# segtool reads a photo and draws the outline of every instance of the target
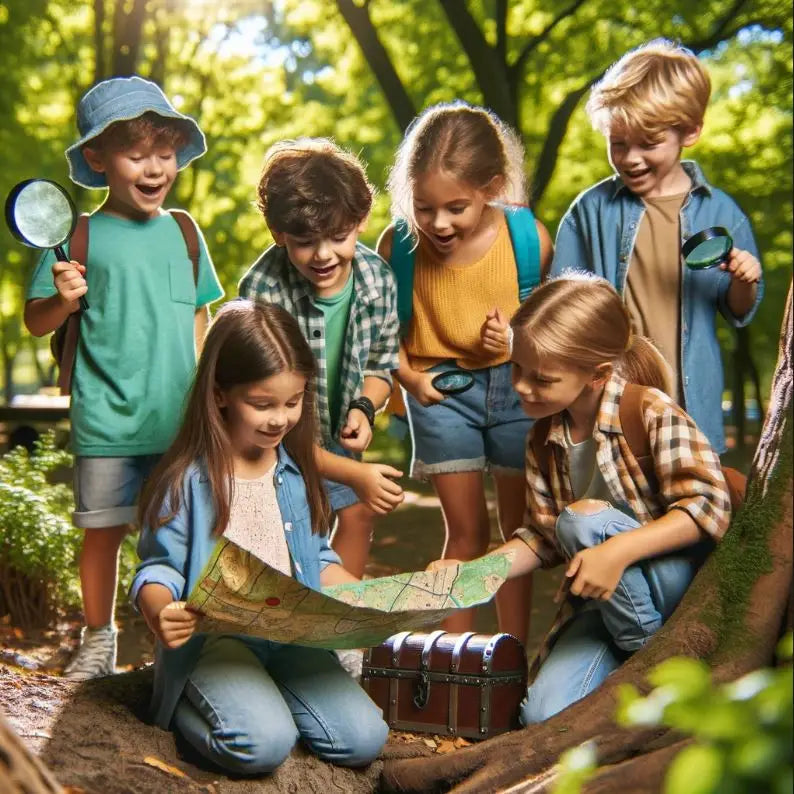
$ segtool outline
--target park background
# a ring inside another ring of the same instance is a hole
[[[47,177],[67,186],[80,211],[92,211],[105,195],[72,185],[62,151],[78,137],[74,109],[79,98],[93,83],[112,75],[139,74],[159,82],[179,110],[196,118],[207,137],[208,153],[180,174],[167,205],[188,208],[203,230],[228,299],[235,296],[238,279],[272,239],[253,201],[264,151],[276,140],[304,135],[331,137],[361,156],[379,193],[363,241],[372,246],[389,219],[388,197],[382,192],[394,151],[409,121],[426,105],[458,98],[489,106],[518,130],[524,142],[533,209],[553,235],[568,204],[579,192],[610,173],[603,138],[591,129],[583,109],[590,87],[623,52],[659,35],[678,40],[698,53],[712,74],[712,97],[701,141],[685,155],[698,159],[711,183],[731,193],[751,219],[765,268],[766,296],[752,327],[736,332],[719,322],[726,373],[725,406],[737,463],[748,466],[760,401],[767,396],[792,265],[792,8],[787,1],[721,0],[631,3],[626,0],[273,0],[0,0],[0,197],[22,178]],[[0,458],[0,665],[43,671],[58,669],[75,644],[80,622],[77,606],[76,555],[81,535],[69,523],[68,455],[51,448],[32,463],[23,451]],[[25,286],[39,254],[0,232],[0,405],[55,383],[47,337],[35,340],[21,325]],[[421,567],[438,552],[443,534],[440,511],[428,488],[413,483],[405,505],[378,523],[369,575]],[[132,539],[123,554],[120,595],[120,665],[127,669],[151,658],[152,644],[141,622],[124,603],[123,592],[136,558]],[[548,626],[558,571],[536,575],[530,654]],[[50,764],[62,762],[81,729],[71,701],[43,755]],[[408,448],[380,432],[371,456],[405,465]],[[492,611],[478,617],[479,630],[495,631]],[[128,774],[141,792],[145,771],[131,765]],[[128,739],[143,728],[136,725],[120,746],[122,759],[132,757]],[[110,756],[97,756],[97,763],[120,775]],[[687,767],[687,780],[706,779],[699,768]]]
[[[726,418],[730,426],[731,460],[746,469],[775,358],[783,304],[791,275],[792,217],[792,11],[787,1],[630,2],[587,0],[273,0],[0,0],[0,196],[25,177],[47,177],[67,186],[81,212],[94,209],[105,195],[71,184],[63,152],[78,136],[74,111],[79,97],[94,83],[109,76],[137,73],[159,82],[179,110],[197,119],[207,137],[208,153],[180,174],[167,204],[187,208],[202,228],[228,299],[236,296],[237,281],[272,239],[253,201],[264,152],[276,140],[304,135],[330,137],[361,156],[379,193],[363,240],[372,246],[389,220],[389,200],[383,189],[395,148],[411,119],[428,104],[460,98],[489,106],[519,131],[526,148],[526,167],[533,209],[553,235],[568,204],[579,192],[610,173],[603,137],[592,129],[583,109],[589,89],[623,52],[659,35],[678,40],[698,53],[710,71],[714,88],[701,141],[685,155],[697,158],[711,182],[732,194],[752,220],[766,273],[766,296],[752,327],[736,332],[720,320],[719,331],[726,368]],[[39,253],[17,243],[5,229],[0,238],[0,405],[53,384],[56,374],[47,338],[35,339],[22,326],[25,286]],[[403,483],[411,490],[403,508],[379,522],[369,573],[375,575],[424,566],[440,549],[444,530],[437,502],[425,485]],[[80,535],[74,530],[62,557],[53,552],[65,542],[57,532],[43,533],[38,520],[36,558],[67,571]],[[407,468],[410,446],[379,432],[368,455]],[[26,534],[19,522],[6,521],[0,567],[7,572],[10,552]],[[551,578],[536,584],[536,604],[557,586]],[[131,541],[121,568],[128,571],[136,559]],[[66,600],[76,601],[75,578],[61,576],[69,585]],[[545,628],[545,620],[534,620],[533,641]],[[53,511],[68,518],[68,504]]]

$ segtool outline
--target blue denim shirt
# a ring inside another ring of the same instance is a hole
[[[184,600],[194,587],[218,540],[212,533],[215,517],[209,482],[201,466],[194,463],[184,477],[180,510],[168,523],[153,532],[148,526],[142,529],[137,551],[141,559],[132,584],[130,596],[135,607],[141,588],[148,583],[156,583],[169,588],[175,600]],[[292,563],[293,574],[297,581],[316,590],[320,590],[320,573],[329,563],[341,564],[338,556],[329,546],[327,535],[313,534],[303,478],[298,467],[283,447],[278,447],[278,460],[274,474],[276,493]],[[196,634],[184,646],[170,650],[157,643],[154,687],[151,707],[154,721],[158,726],[167,729],[179,698],[202,648],[206,635]]]
[[[755,304],[745,316],[737,317],[728,306],[727,294],[731,281],[731,274],[718,268],[694,271],[685,266],[682,259],[681,330],[680,348],[681,378],[686,410],[720,454],[726,449],[722,418],[723,371],[715,325],[717,310],[736,328],[751,322],[764,292],[763,280],[758,286]],[[618,176],[614,175],[586,190],[575,199],[561,221],[557,233],[551,276],[559,275],[568,268],[589,270],[609,280],[622,295],[625,289],[629,264],[645,207],[641,199],[630,191]],[[761,260],[748,218],[728,195],[708,183],[696,162],[684,160],[681,164],[693,183],[680,211],[681,241],[706,227],[721,226],[729,230],[736,248],[748,251]]]

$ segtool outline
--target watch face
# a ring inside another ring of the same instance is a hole
[[[438,374],[431,381],[434,388],[445,394],[456,394],[464,392],[473,386],[474,378],[472,374],[464,370],[450,370]]]

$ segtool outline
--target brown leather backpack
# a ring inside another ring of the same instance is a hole
[[[62,395],[70,394],[72,378],[79,338],[79,328],[82,311],[75,311],[53,333],[50,340],[50,350],[59,367],[58,385]],[[199,243],[197,229],[189,214],[182,210],[172,209],[168,211],[177,223],[184,238],[188,254],[193,266],[194,283],[197,283],[199,258]],[[85,265],[87,261],[89,220],[89,214],[81,214],[69,243],[69,258]]]
[[[649,484],[652,491],[657,492],[659,488],[650,447],[650,441],[644,424],[642,408],[646,387],[636,384],[627,383],[620,400],[619,409],[620,423],[627,443]],[[542,473],[548,478],[552,448],[546,442],[552,419],[548,417],[537,421],[532,430],[531,442],[534,454]],[[744,501],[747,481],[746,476],[737,469],[723,466],[722,470],[728,487],[733,513],[739,510]]]

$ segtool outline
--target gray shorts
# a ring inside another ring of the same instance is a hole
[[[144,455],[121,457],[92,457],[76,456],[74,466],[74,494],[76,509],[72,516],[75,527],[87,529],[100,529],[135,523],[137,516],[137,502],[143,482],[159,459],[161,455]]]

